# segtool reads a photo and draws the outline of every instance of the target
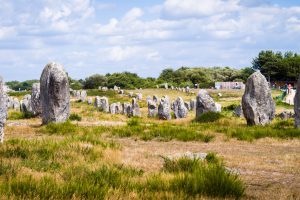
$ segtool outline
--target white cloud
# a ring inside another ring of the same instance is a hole
[[[164,11],[167,16],[178,18],[183,17],[198,17],[214,15],[220,13],[236,11],[240,8],[239,7],[238,0],[226,0],[228,1],[220,0],[183,0],[185,1],[179,0],[166,0],[164,4]]]
[[[22,66],[44,66],[48,61],[55,60],[66,65],[71,75],[82,78],[93,73],[104,73],[114,71],[134,70],[142,75],[149,76],[157,75],[162,67],[171,66],[175,67],[186,66],[202,66],[229,65],[238,67],[251,65],[251,58],[263,49],[286,50],[296,50],[300,49],[299,43],[294,42],[300,40],[300,7],[281,7],[277,5],[266,4],[259,0],[253,3],[248,0],[167,0],[160,4],[146,7],[141,4],[125,10],[120,11],[120,4],[100,3],[93,0],[46,0],[42,1],[36,0],[18,4],[11,1],[0,0],[0,49],[1,53],[0,66],[8,65],[20,71]],[[106,10],[113,8],[119,13],[111,13],[104,17]],[[96,68],[95,66],[109,66],[109,68]]]

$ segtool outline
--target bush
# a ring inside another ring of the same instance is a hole
[[[165,159],[164,170],[171,172],[176,173],[174,178],[169,181],[169,190],[173,191],[177,193],[185,193],[187,197],[194,196],[203,196],[220,197],[224,198],[229,197],[233,197],[237,199],[241,198],[244,194],[245,190],[244,184],[238,176],[228,171],[215,155],[211,153],[209,156],[208,160],[204,161],[197,159],[191,159],[186,157],[180,158],[176,160],[171,160]],[[212,163],[210,158],[214,158]]]
[[[229,105],[223,108],[224,111],[232,111],[236,109],[239,105],[235,104],[230,104],[232,105]]]
[[[214,122],[224,117],[221,113],[217,112],[208,112],[204,113],[195,119],[195,122],[207,123],[208,122]]]
[[[73,124],[69,121],[62,123],[50,123],[43,127],[42,132],[49,134],[57,134],[61,135],[70,134],[75,132],[79,130],[79,128],[78,126]]]
[[[83,118],[79,115],[75,113],[74,113],[70,115],[69,120],[74,121],[81,121],[82,119]]]
[[[13,112],[9,112],[8,116],[8,120],[14,120],[29,119],[34,117],[34,115],[30,112],[25,112],[11,111]]]
[[[134,117],[130,119],[129,119],[127,123],[128,126],[139,126],[140,124],[140,119],[138,117]]]

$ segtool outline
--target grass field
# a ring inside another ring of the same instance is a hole
[[[5,133],[5,142],[0,148],[0,199],[164,199],[200,199],[222,198],[245,199],[300,199],[300,131],[293,128],[293,120],[281,120],[276,118],[270,125],[263,127],[247,127],[244,119],[232,116],[232,110],[227,109],[217,116],[209,114],[199,121],[195,122],[195,113],[191,110],[187,118],[168,121],[164,121],[147,117],[146,97],[156,95],[160,97],[167,95],[173,100],[180,95],[185,101],[195,99],[196,95],[171,90],[155,89],[147,89],[130,91],[136,93],[143,93],[143,100],[139,102],[142,114],[141,118],[128,118],[123,115],[115,115],[99,112],[92,106],[72,100],[71,107],[72,121],[61,124],[50,124],[46,126],[41,126],[41,120],[15,111],[10,111]],[[232,107],[231,105],[240,103],[243,92],[238,90],[222,91],[208,90],[212,97],[224,107]],[[110,102],[130,102],[130,98],[126,95],[119,95],[111,91],[102,92],[95,90],[87,92],[91,96],[108,96]],[[207,160],[203,160],[184,158],[176,160],[170,160],[166,157],[187,152],[204,152],[210,155]],[[278,113],[284,110],[292,111],[293,107],[278,103],[276,108]],[[280,95],[279,91],[273,91],[273,97]],[[218,92],[222,92],[222,97],[218,97]]]

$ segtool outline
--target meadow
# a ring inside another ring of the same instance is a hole
[[[276,118],[271,124],[264,127],[247,126],[245,119],[233,116],[233,108],[240,103],[243,90],[208,90],[213,99],[222,105],[223,110],[220,114],[208,113],[195,120],[195,111],[190,111],[187,118],[165,121],[147,117],[147,110],[146,97],[156,95],[160,97],[167,95],[173,100],[179,96],[188,101],[196,97],[196,90],[189,94],[174,90],[154,89],[137,90],[125,92],[143,93],[143,100],[139,102],[142,114],[142,118],[129,118],[123,115],[113,115],[97,111],[92,105],[71,99],[71,119],[66,123],[41,126],[41,120],[20,112],[10,111],[7,124],[5,128],[5,142],[0,149],[0,199],[7,199],[189,199],[295,199],[300,198],[300,131],[293,128],[293,119],[283,120]],[[112,91],[88,90],[88,96],[107,96],[110,102],[130,102],[128,95],[120,95]],[[184,157],[176,159],[170,159],[169,157],[187,152],[208,153],[206,159]],[[277,113],[287,110],[292,111],[294,107],[278,102],[276,109]],[[273,91],[273,97],[280,95],[280,91]],[[217,93],[223,93],[220,98]]]

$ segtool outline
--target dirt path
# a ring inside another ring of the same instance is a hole
[[[234,140],[226,141],[217,141],[206,144],[201,142],[186,142],[172,141],[168,142],[150,141],[143,141],[131,139],[118,139],[117,137],[116,141],[122,144],[121,160],[126,165],[137,167],[149,172],[157,171],[161,169],[163,162],[162,156],[172,155],[178,153],[184,153],[188,151],[193,152],[215,152],[224,158],[226,166],[239,170],[241,175],[247,186],[247,198],[263,199],[267,197],[270,199],[300,199],[300,140],[287,140],[263,139],[252,143]]]

